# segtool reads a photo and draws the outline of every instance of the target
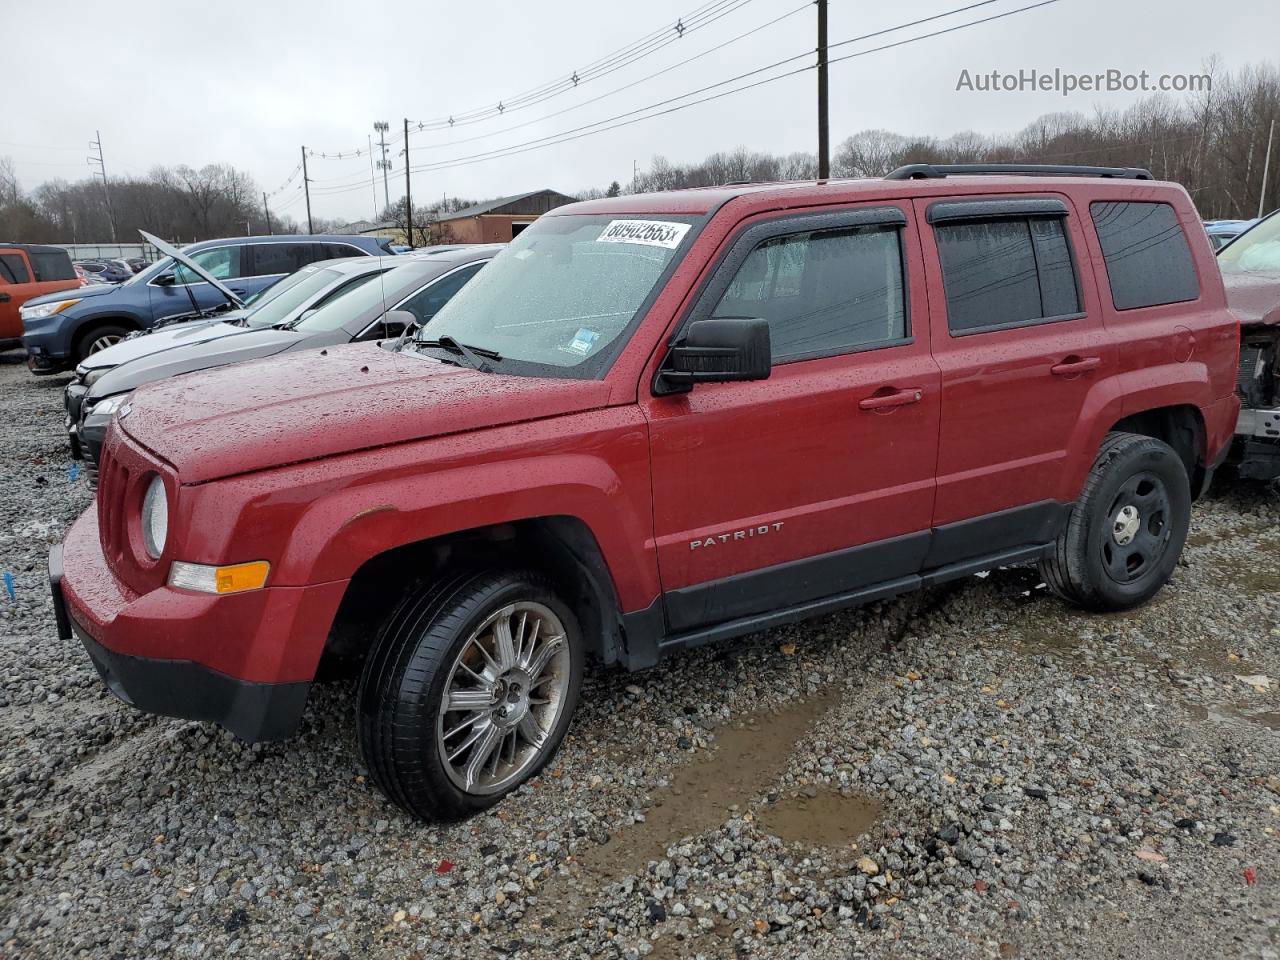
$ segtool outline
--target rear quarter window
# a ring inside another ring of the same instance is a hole
[[[1197,300],[1200,294],[1199,282],[1187,237],[1174,209],[1170,204],[1158,202],[1093,202],[1089,208],[1103,253],[1114,305],[1117,311]]]
[[[41,252],[29,251],[28,254],[37,280],[41,282],[59,281],[76,279],[76,275],[69,256],[65,251],[45,251]]]

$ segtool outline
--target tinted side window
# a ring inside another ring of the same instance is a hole
[[[1075,272],[1061,217],[1046,218],[1016,218],[939,225],[935,230],[945,289],[949,329],[953,332],[970,332],[1072,315],[1080,312]]]
[[[1171,204],[1151,202],[1094,202],[1090,209],[1104,255],[1114,306],[1119,310],[1195,300],[1199,297],[1199,284],[1187,238]]]
[[[69,256],[65,251],[49,251],[43,252],[29,251],[28,255],[37,280],[42,282],[70,280],[77,279]]]
[[[29,283],[30,279],[24,258],[19,253],[0,253],[0,282],[12,284]]]
[[[407,310],[414,314],[420,323],[425,324],[483,267],[484,263],[477,263],[458,270],[446,276],[415,294],[395,309]]]
[[[906,338],[907,330],[900,228],[877,226],[798,234],[766,240],[748,255],[711,315],[716,317],[761,317],[769,323],[773,363],[837,354]]]
[[[268,243],[250,245],[245,248],[253,260],[252,276],[285,275],[290,274],[318,258],[314,254],[314,248],[320,245],[304,243]]]

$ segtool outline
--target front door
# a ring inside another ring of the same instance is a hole
[[[675,634],[908,576],[918,570],[929,541],[939,417],[939,376],[929,351],[926,311],[908,308],[925,302],[919,248],[907,203],[843,208],[837,213],[773,215],[739,229],[687,317],[765,317],[770,327],[774,368],[765,381],[697,385],[689,393],[643,400],[650,427],[657,550],[669,631]]]
[[[170,316],[218,307],[227,303],[227,298],[211,284],[181,264],[174,264],[165,274],[150,281],[150,298],[153,319],[159,320]],[[190,255],[192,260],[239,295],[245,296],[259,289],[250,284],[242,269],[243,244],[205,249]]]
[[[23,334],[19,311],[22,304],[36,293],[31,267],[24,251],[20,249],[0,247],[0,339],[18,338]]]
[[[1100,402],[1094,387],[1115,370],[1116,356],[1102,323],[1095,292],[1080,285],[1077,251],[1087,250],[1074,207],[1065,196],[934,198],[914,201],[924,243],[933,329],[933,351],[942,375],[942,425],[939,446],[935,541],[928,565],[934,566],[1052,539],[1066,515],[1065,505],[1071,498],[1068,456],[1074,432],[1091,419],[1082,414],[1088,402]]]

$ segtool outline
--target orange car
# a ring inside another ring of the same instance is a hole
[[[0,242],[0,348],[17,346],[23,331],[19,310],[23,303],[36,296],[79,287],[81,282],[74,269],[69,254],[61,247]]]

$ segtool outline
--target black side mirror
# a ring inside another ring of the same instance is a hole
[[[655,392],[660,395],[687,392],[697,383],[760,380],[769,378],[771,370],[771,345],[767,321],[759,318],[713,318],[691,322],[682,339],[672,347],[655,383]]]
[[[176,278],[173,273],[164,273],[154,279],[153,283],[158,286],[171,286],[175,284]]]

